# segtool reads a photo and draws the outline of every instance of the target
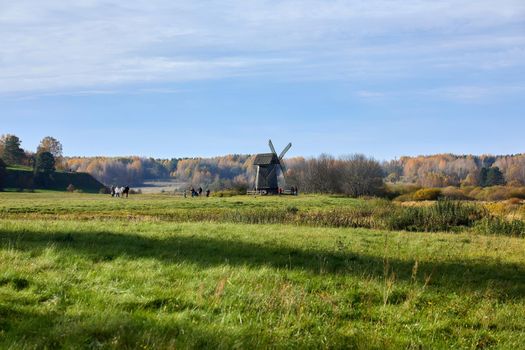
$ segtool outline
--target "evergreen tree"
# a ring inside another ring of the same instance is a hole
[[[51,176],[55,169],[55,160],[53,156],[50,152],[41,152],[36,154],[34,164],[34,180],[36,184],[42,186],[43,188],[47,188],[51,181]]]
[[[6,134],[0,139],[0,143],[2,143],[2,153],[0,156],[5,162],[5,163],[14,165],[17,164],[21,164],[21,163],[25,156],[25,152],[23,150],[20,146],[21,142],[19,138],[14,135]]]
[[[488,169],[485,183],[485,186],[490,186],[505,185],[505,179],[503,175],[503,174],[498,167],[490,167],[492,168]]]
[[[44,152],[37,153],[34,168],[35,174],[40,173],[46,175],[51,175],[55,170],[55,159],[53,155],[49,152],[46,151]]]
[[[486,186],[488,170],[486,167],[482,167],[480,170],[479,179],[479,186],[483,187],[487,187]]]

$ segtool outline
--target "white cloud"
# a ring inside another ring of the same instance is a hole
[[[0,93],[8,93],[63,90],[104,91],[118,85],[133,83],[177,82],[238,76],[265,76],[283,79],[396,79],[426,74],[437,75],[445,72],[517,68],[524,69],[525,35],[522,24],[525,20],[525,3],[520,0],[502,0],[496,5],[492,0],[398,1],[377,0],[361,1],[314,0],[252,1],[233,0],[188,2],[163,0],[149,1],[86,0],[70,2],[59,0],[18,0],[0,2]]]

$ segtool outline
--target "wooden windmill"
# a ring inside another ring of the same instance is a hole
[[[257,166],[255,185],[255,191],[270,194],[275,194],[279,193],[278,178],[278,171],[282,172],[284,178],[286,173],[286,168],[283,161],[283,157],[290,148],[293,144],[289,143],[278,156],[271,140],[269,140],[269,146],[272,153],[267,153],[257,154],[253,164]]]

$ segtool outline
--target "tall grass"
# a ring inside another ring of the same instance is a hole
[[[446,200],[440,200],[429,206],[423,206],[403,207],[397,210],[394,210],[388,218],[388,228],[392,230],[422,231],[426,232],[451,231],[473,226],[478,221],[487,216],[488,212],[481,206],[473,204],[456,201]]]
[[[476,232],[518,236],[523,233],[522,227],[525,216],[524,206],[505,202],[484,204],[468,201],[458,201],[446,199],[414,205],[406,205],[383,199],[362,199],[334,198],[327,196],[311,196],[288,198],[271,197],[265,198],[256,198],[248,197],[183,199],[170,198],[166,196],[138,196],[128,200],[112,200],[106,197],[87,195],[66,194],[58,195],[49,194],[46,201],[34,201],[29,199],[42,198],[43,194],[13,194],[0,195],[8,199],[7,203],[0,201],[0,218],[36,219],[113,220],[188,222],[220,222],[250,224],[287,224],[301,226],[362,228],[388,230],[397,230],[431,232],[443,231],[454,232],[472,230]],[[9,198],[21,198],[10,206]],[[80,201],[82,197],[90,200]]]
[[[474,227],[474,231],[479,233],[486,234],[499,234],[518,237],[525,237],[525,222],[516,219],[510,220],[506,220],[502,218],[494,217],[486,217],[476,222]]]

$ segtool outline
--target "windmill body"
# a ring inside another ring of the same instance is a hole
[[[286,152],[291,148],[291,142],[278,157],[276,152],[270,139],[269,144],[272,153],[265,153],[257,154],[254,160],[254,164],[257,168],[255,184],[255,189],[257,192],[269,194],[279,194],[278,177],[278,171],[282,171],[284,177],[286,170],[284,166],[283,159]]]

